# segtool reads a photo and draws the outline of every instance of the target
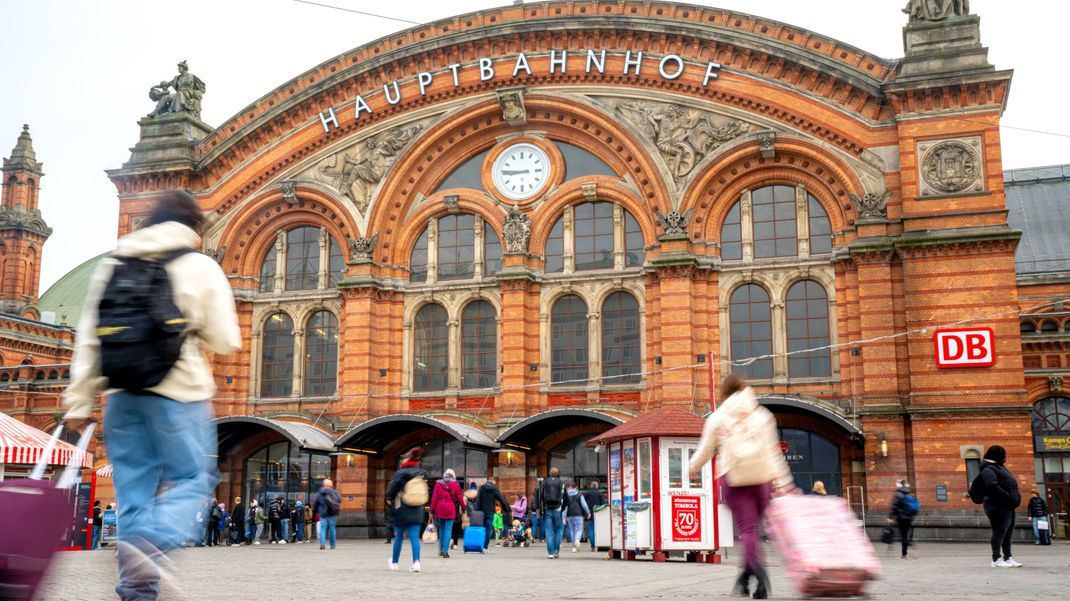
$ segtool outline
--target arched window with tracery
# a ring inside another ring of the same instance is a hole
[[[294,343],[293,321],[289,316],[283,313],[275,313],[266,320],[262,332],[261,397],[282,397],[291,396],[293,389]]]
[[[262,293],[314,290],[322,288],[335,288],[344,277],[346,271],[344,248],[325,228],[303,226],[278,233],[275,240],[266,251],[260,265],[258,290]],[[320,251],[325,243],[327,251],[325,255]],[[327,277],[321,281],[321,273],[325,273]],[[281,279],[281,290],[276,286]]]
[[[782,184],[755,189],[751,194],[753,229],[754,255],[755,259],[764,258],[794,256],[798,255],[797,236],[797,222],[795,204],[796,189]]]
[[[338,350],[338,320],[330,311],[317,311],[308,319],[305,338],[305,365],[304,372],[305,392],[306,396],[331,396],[337,391]]]
[[[259,290],[264,294],[275,291],[277,263],[277,249],[275,244],[272,244],[269,249],[261,265],[260,274]]]
[[[497,319],[494,307],[486,301],[478,300],[468,304],[463,310],[461,318],[461,346],[462,364],[460,389],[489,388],[495,386],[497,379]]]
[[[794,283],[787,293],[785,307],[787,324],[787,351],[790,353],[829,346],[829,323],[828,298],[824,288],[817,282],[810,280],[804,280]],[[788,359],[789,376],[794,378],[805,377],[826,377],[831,375],[831,350],[826,349],[797,354],[789,354]]]
[[[425,229],[418,238],[411,253],[410,260],[410,281],[416,283],[422,283],[427,280],[428,270],[428,241],[429,235],[427,230]]]
[[[588,359],[589,355],[587,305],[577,295],[567,295],[560,298],[554,303],[551,314],[551,384],[580,384],[588,378]]]
[[[769,296],[765,289],[755,284],[744,284],[732,292],[729,310],[732,372],[740,373],[754,379],[768,379],[772,377],[772,362],[770,358],[759,359],[743,366],[738,362],[772,353],[772,332],[770,302]]]
[[[446,310],[440,304],[432,303],[423,306],[417,313],[414,323],[413,391],[420,392],[446,390],[448,382],[448,358],[449,336]]]
[[[607,297],[603,304],[601,314],[602,340],[602,381],[607,384],[621,384],[639,382],[641,369],[640,360],[640,329],[639,304],[634,296],[626,292],[616,292]]]
[[[430,221],[415,243],[410,256],[410,282],[420,284],[436,281],[457,281],[477,279],[477,275],[485,278],[495,276],[502,268],[502,248],[500,238],[489,222],[476,215],[468,214],[450,214]],[[436,267],[432,273],[428,270],[432,257]]]
[[[287,291],[295,290],[308,290],[317,288],[319,279],[320,253],[319,244],[321,233],[321,229],[310,227],[300,227],[287,232],[287,246],[285,287]]]
[[[618,204],[602,201],[592,201],[565,208],[565,212],[553,225],[546,242],[544,272],[549,273],[565,271],[569,262],[565,259],[571,257],[571,270],[577,272],[581,271],[636,267],[641,266],[644,260],[645,244],[641,228],[633,215]],[[570,232],[572,245],[566,248],[565,241]],[[619,221],[614,215],[620,210]]]
[[[461,214],[444,216],[438,220],[438,277],[439,281],[469,279],[474,278],[474,219],[472,215]]]

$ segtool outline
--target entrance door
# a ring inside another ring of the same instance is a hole
[[[695,478],[688,478],[688,466],[691,456],[697,452],[697,440],[693,438],[687,439],[661,439],[659,447],[659,471],[662,488],[660,519],[661,550],[711,550],[715,547],[713,532],[713,485],[712,467],[709,462]]]
[[[1051,525],[1051,533],[1062,538],[1067,537],[1068,519],[1068,504],[1070,504],[1070,485],[1064,482],[1060,483],[1046,482],[1047,501],[1049,513],[1055,517],[1055,523]]]

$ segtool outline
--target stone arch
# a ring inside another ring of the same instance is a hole
[[[643,235],[645,247],[654,244],[657,239],[656,217],[651,206],[636,198],[635,192],[630,190],[619,181],[605,176],[591,176],[566,183],[539,206],[532,221],[532,232],[528,250],[533,254],[544,256],[546,242],[553,227],[562,217],[564,208],[590,202],[603,202],[618,203],[634,217],[639,225]],[[583,186],[595,183],[595,196],[590,196]]]
[[[403,219],[403,223],[395,235],[394,253],[390,262],[394,265],[410,265],[412,250],[419,237],[426,229],[429,221],[451,214],[444,201],[447,195],[457,195],[458,213],[477,215],[491,226],[502,241],[502,228],[505,216],[503,210],[497,206],[488,202],[487,198],[478,190],[453,190],[450,194],[436,193],[427,199],[409,215]]]

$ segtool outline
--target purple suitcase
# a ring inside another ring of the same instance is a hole
[[[56,551],[63,546],[62,536],[73,526],[73,498],[66,489],[57,487],[55,482],[37,479],[24,479],[0,482],[0,515],[4,516],[4,534],[0,539],[0,600],[33,600]],[[80,442],[80,448],[84,449],[91,436],[93,425],[89,425]],[[59,485],[70,484],[72,473],[60,479]],[[42,456],[42,462],[52,452],[49,448]],[[58,427],[52,438],[57,439],[60,432]],[[43,464],[39,464],[39,472],[43,471]]]

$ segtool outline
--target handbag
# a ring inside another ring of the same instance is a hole
[[[1038,530],[1049,530],[1049,523],[1047,518],[1036,518],[1036,521]]]
[[[882,530],[881,537],[881,542],[885,544],[890,545],[894,542],[894,531],[890,525],[885,525]]]
[[[425,543],[432,543],[438,541],[438,535],[436,526],[434,524],[432,519],[429,519],[429,523],[425,529],[421,540]]]

